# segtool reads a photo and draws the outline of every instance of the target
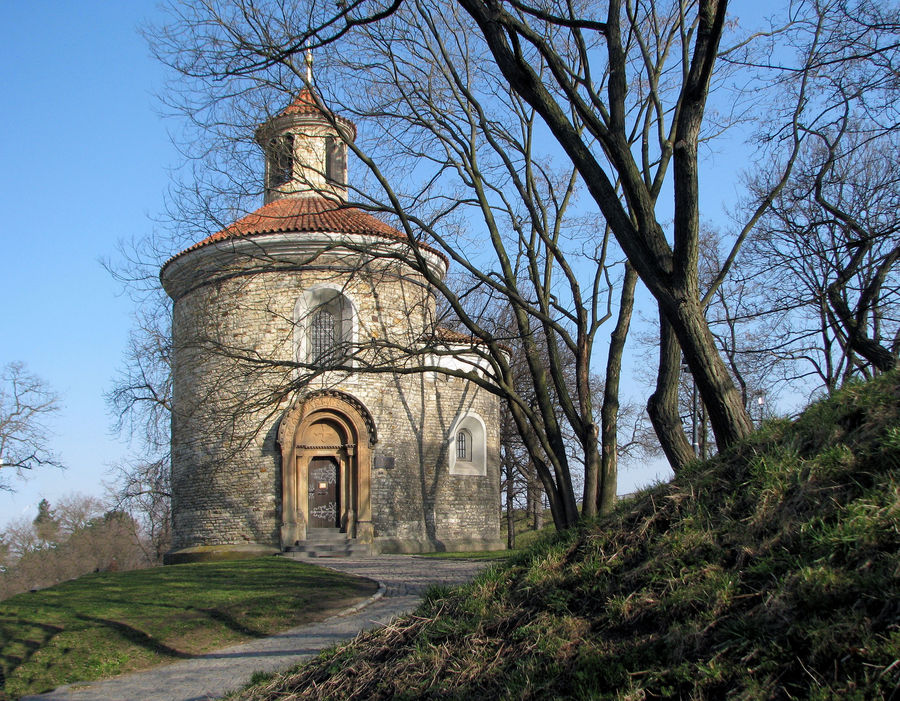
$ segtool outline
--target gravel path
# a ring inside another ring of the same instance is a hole
[[[348,573],[373,579],[381,584],[379,591],[359,608],[338,615],[319,623],[295,628],[274,636],[215,651],[187,660],[98,682],[68,685],[47,693],[25,699],[61,701],[195,701],[217,698],[247,683],[255,671],[269,672],[284,669],[316,654],[322,649],[355,636],[359,631],[388,623],[393,618],[415,608],[428,586],[432,584],[452,585],[467,582],[488,563],[481,561],[449,560],[419,557],[382,555],[374,557],[323,560],[317,563]]]

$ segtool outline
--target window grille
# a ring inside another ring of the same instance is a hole
[[[457,433],[457,460],[471,460],[471,441],[466,431],[462,430]]]
[[[310,338],[311,358],[315,363],[324,364],[336,360],[338,356],[336,327],[337,319],[331,311],[326,309],[321,309],[313,313],[310,325]]]

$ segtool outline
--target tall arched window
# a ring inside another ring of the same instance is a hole
[[[318,365],[324,365],[337,360],[340,354],[338,320],[332,310],[324,307],[313,312],[309,325],[309,339],[310,361]]]
[[[269,145],[269,187],[277,187],[290,181],[293,177],[294,151],[294,138],[292,133],[271,138]]]
[[[347,147],[341,140],[330,136],[326,138],[326,167],[325,171],[328,181],[344,186],[347,182]]]
[[[295,306],[295,341],[297,345],[297,361],[321,368],[348,363],[347,358],[352,355],[354,321],[353,304],[339,289],[324,286],[309,289],[299,297]]]

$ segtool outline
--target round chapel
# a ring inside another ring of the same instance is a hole
[[[322,555],[500,549],[499,399],[470,379],[439,371],[443,368],[479,372],[475,341],[436,325],[436,298],[422,270],[442,278],[449,264],[445,256],[424,244],[411,245],[407,236],[377,218],[347,204],[347,144],[356,137],[353,123],[320,107],[314,94],[305,88],[287,108],[257,129],[256,138],[265,155],[264,206],[169,259],[161,269],[162,284],[173,301],[173,391],[171,473],[173,542],[167,563],[290,551]]]

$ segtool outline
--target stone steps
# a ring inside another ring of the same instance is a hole
[[[315,528],[308,531],[306,540],[285,548],[282,555],[296,559],[361,556],[372,554],[368,545],[358,543],[353,539],[348,539],[347,534],[342,532],[337,528]]]

